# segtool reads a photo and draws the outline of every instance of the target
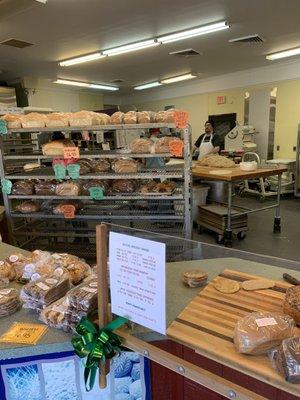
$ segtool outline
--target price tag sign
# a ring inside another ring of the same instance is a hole
[[[11,193],[12,187],[12,183],[11,181],[6,179],[3,179],[1,180],[2,192],[8,195],[12,194]]]
[[[67,166],[67,170],[69,175],[71,179],[75,180],[79,178],[80,169],[80,165],[78,164],[70,164]]]
[[[73,205],[69,205],[69,204],[67,205],[63,205],[61,206],[61,210],[66,220],[67,219],[71,219],[75,218],[75,206]]]
[[[7,134],[8,132],[7,128],[7,124],[5,120],[0,119],[0,134]]]
[[[103,199],[104,195],[104,191],[102,187],[92,187],[90,188],[89,189],[90,197],[95,200],[99,200]]]
[[[187,124],[188,124],[189,116],[188,112],[184,111],[175,111],[174,114],[174,116],[176,127],[181,129],[186,128]]]
[[[178,139],[175,139],[171,141],[170,142],[169,144],[170,152],[174,157],[182,157],[183,155],[183,151],[184,145],[182,140]]]
[[[21,323],[15,322],[8,331],[3,334],[0,338],[0,342],[9,343],[18,343],[22,344],[35,345],[45,333],[49,329],[45,325],[39,324]]]
[[[64,150],[64,158],[67,159],[78,159],[80,158],[79,149],[78,147],[65,147]]]
[[[55,174],[55,178],[58,180],[62,180],[66,178],[66,167],[64,165],[60,164],[57,164],[53,166],[53,167]]]

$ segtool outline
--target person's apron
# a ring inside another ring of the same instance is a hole
[[[198,161],[206,155],[212,152],[212,151],[214,147],[212,143],[212,141],[213,135],[205,135],[203,138],[199,148],[199,152]],[[205,141],[205,140],[207,136],[210,136],[210,140],[209,141]]]

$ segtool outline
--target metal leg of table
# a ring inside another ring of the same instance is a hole
[[[232,233],[231,222],[232,202],[232,184],[230,181],[228,184],[228,203],[227,220],[227,224],[224,237],[224,243],[226,247],[232,247]]]
[[[281,224],[280,209],[281,191],[282,174],[279,174],[278,176],[278,180],[277,199],[277,205],[275,213],[274,223],[273,232],[276,233],[280,233],[281,231]]]

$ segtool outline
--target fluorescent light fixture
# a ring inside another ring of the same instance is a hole
[[[75,86],[88,88],[97,89],[107,90],[112,91],[116,91],[120,89],[118,87],[102,85],[100,84],[96,84],[84,82],[75,81],[63,79],[58,79],[54,81],[53,82],[53,83],[60,84]]]
[[[274,53],[266,56],[266,59],[271,60],[275,60],[279,59],[293,56],[300,55],[300,47],[296,47],[298,48],[295,48],[287,50],[280,52]]]
[[[203,26],[197,27],[192,29],[186,30],[171,34],[159,37],[157,38],[158,42],[163,43],[163,44],[185,39],[214,32],[225,29],[226,29],[230,28],[226,21],[222,21],[222,22],[215,23]]]
[[[141,90],[155,87],[160,86],[163,84],[157,81],[155,82],[153,82],[141,85],[134,87],[134,90]]]
[[[169,78],[161,80],[161,83],[164,84],[168,84],[177,82],[185,80],[192,79],[196,77],[197,76],[190,73],[188,74],[186,74]]]
[[[108,50],[104,50],[102,53],[103,55],[112,56],[116,55],[135,51],[140,50],[158,45],[160,44],[154,39],[149,39],[151,40],[147,40],[130,44],[113,48]]]
[[[94,53],[87,55],[74,58],[59,62],[59,65],[62,66],[69,66],[86,62],[92,61],[98,59],[100,59],[106,57],[99,52],[96,53]]]

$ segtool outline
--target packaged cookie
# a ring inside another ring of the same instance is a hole
[[[23,254],[17,253],[9,256],[6,260],[10,265],[12,265],[15,270],[15,279],[19,282],[23,283],[27,281],[23,279],[25,265],[29,264],[31,262],[31,258],[29,257],[25,257]]]
[[[54,253],[53,252],[52,257],[59,265],[63,267],[67,267],[70,264],[75,262],[79,260],[80,259],[76,256],[66,253]]]
[[[4,317],[12,314],[19,310],[21,307],[21,303],[18,291],[16,289],[10,288],[0,289],[0,317]]]
[[[74,309],[88,313],[96,309],[97,309],[97,291],[98,293],[97,284],[97,277],[93,276],[88,278],[78,286],[74,288],[69,292],[67,296],[70,302],[70,306]]]
[[[69,275],[70,282],[74,285],[78,284],[90,275],[91,275],[91,270],[89,265],[82,261],[79,260],[67,265],[66,270],[68,271]]]
[[[15,267],[11,264],[6,261],[7,260],[3,260],[1,261],[0,262],[0,279],[7,279],[10,281],[14,280],[16,275]]]

